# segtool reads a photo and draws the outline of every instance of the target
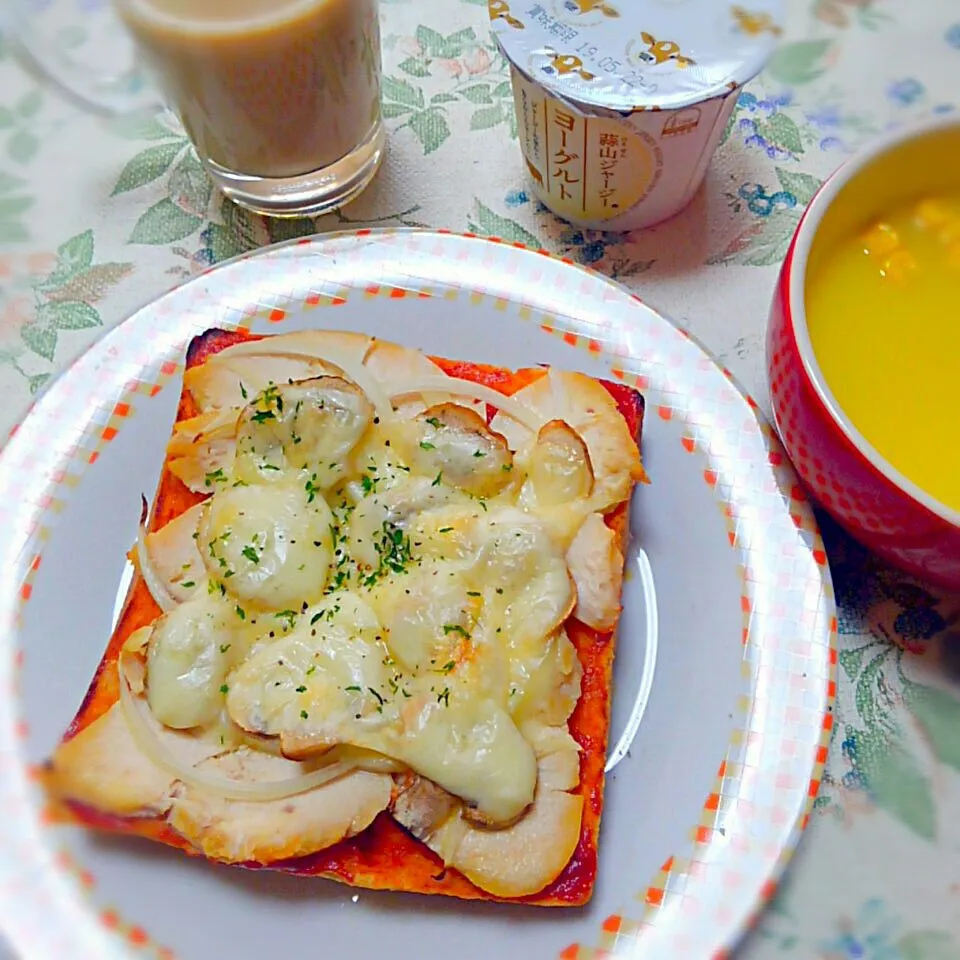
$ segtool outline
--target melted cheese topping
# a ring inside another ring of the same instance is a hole
[[[538,780],[538,754],[523,730],[565,725],[580,694],[580,664],[562,625],[578,602],[573,568],[604,577],[567,555],[585,518],[592,517],[594,477],[587,445],[570,425],[556,419],[512,448],[504,436],[487,426],[472,400],[448,399],[412,415],[382,421],[362,389],[345,377],[325,373],[317,377],[264,387],[254,398],[220,369],[214,382],[192,376],[224,405],[246,403],[235,420],[232,454],[205,481],[212,494],[197,512],[198,526],[188,550],[194,567],[198,550],[206,574],[186,601],[155,624],[147,648],[147,697],[157,720],[178,729],[224,725],[294,759],[310,759],[336,747],[393,760],[439,785],[488,825],[509,825],[534,803]]]
[[[310,485],[298,482],[273,483],[261,486],[230,486],[211,498],[201,516],[198,532],[201,556],[209,576],[223,584],[230,596],[266,609],[281,609],[318,599],[325,590],[333,548],[331,533],[333,515],[326,501]]]

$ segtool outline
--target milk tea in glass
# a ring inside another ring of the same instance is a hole
[[[385,152],[380,103],[380,50],[377,0],[115,0],[117,11],[137,41],[152,72],[156,75],[168,106],[176,112],[213,179],[227,196],[244,206],[271,216],[317,214],[340,207],[359,194],[374,176]]]

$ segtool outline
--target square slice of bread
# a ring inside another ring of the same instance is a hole
[[[193,340],[187,353],[184,385],[159,487],[132,559],[137,569],[122,616],[77,715],[46,768],[45,780],[59,812],[88,827],[139,836],[235,866],[333,879],[359,887],[553,906],[582,905],[592,894],[596,875],[615,643],[631,496],[644,477],[639,451],[644,408],[642,395],[624,385],[545,368],[512,370],[441,358],[358,334],[313,331],[269,337],[213,329]],[[447,594],[427,574],[451,579],[454,601]]]

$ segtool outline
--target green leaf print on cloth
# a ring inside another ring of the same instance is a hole
[[[785,256],[800,220],[800,213],[791,209],[773,211],[765,217],[749,224],[718,254],[706,262],[710,264],[733,263],[750,266],[767,266],[780,264]]]
[[[19,165],[24,166],[32,160],[40,147],[40,140],[34,128],[33,120],[43,107],[44,95],[40,88],[35,87],[24,92],[11,106],[0,105],[0,134],[5,135],[5,151],[8,158]]]
[[[67,241],[58,248],[57,255],[57,265],[45,280],[38,284],[37,288],[44,292],[55,290],[74,278],[92,265],[94,250],[93,232],[89,230]]]
[[[852,740],[859,770],[865,779],[877,804],[922,838],[932,840],[936,833],[936,817],[929,779],[919,765],[915,756],[896,741],[899,731],[874,730],[847,730],[847,739]]]
[[[905,923],[883,899],[875,897],[863,903],[854,917],[842,916],[836,921],[837,935],[820,943],[817,956],[825,960],[956,960],[960,953],[960,946],[948,932],[935,930],[911,930],[901,933]]]
[[[771,115],[768,119],[757,121],[755,128],[755,133],[770,145],[786,153],[798,156],[804,152],[804,146],[799,127],[786,113],[778,112]]]
[[[161,141],[145,148],[131,158],[122,169],[112,192],[115,197],[135,191],[166,178],[166,183],[159,187],[166,195],[151,205],[140,215],[129,237],[129,243],[159,246],[181,241],[200,230],[207,216],[213,192],[213,185],[201,162],[185,136],[167,127],[156,118],[141,117],[129,118],[125,124],[115,123],[113,130],[125,138]]]
[[[163,198],[151,207],[139,218],[130,237],[130,243],[142,244],[161,245],[181,240],[195,233],[202,225],[203,219],[180,208],[169,198]]]
[[[192,149],[185,152],[173,167],[168,184],[168,190],[171,200],[184,212],[202,218],[206,216],[213,189],[213,182],[207,174],[197,154]]]
[[[134,267],[129,263],[94,263],[94,239],[92,231],[88,230],[66,241],[58,248],[54,267],[45,277],[29,280],[36,302],[33,315],[20,326],[20,339],[30,352],[49,362],[54,361],[60,333],[102,327],[102,319],[95,305],[107,292],[131,272]],[[31,384],[32,393],[44,383],[47,373],[34,375]],[[16,367],[24,376],[29,376],[17,365],[4,356],[3,361]]]
[[[796,172],[777,167],[775,171],[782,188],[796,198],[797,203],[805,206],[811,201],[821,185],[821,180],[809,174],[797,171]]]
[[[450,127],[443,113],[443,108],[433,106],[426,110],[415,113],[406,124],[415,135],[423,147],[424,154],[428,155],[438,149],[450,136]]]
[[[154,181],[166,173],[177,156],[187,148],[181,140],[163,143],[147,148],[133,157],[124,168],[113,190],[113,196],[138,188]]]
[[[835,709],[836,732],[816,809],[845,822],[867,807],[880,808],[924,842],[937,842],[948,825],[939,820],[934,785],[960,769],[960,671],[952,667],[951,653],[959,640],[960,600],[935,593],[885,564],[840,532],[828,518],[820,519],[831,560],[840,615],[839,634],[840,692]]]
[[[508,241],[521,243],[535,250],[543,246],[535,236],[513,220],[497,214],[477,199],[475,215],[468,224],[470,232],[485,236],[495,236]]]
[[[109,122],[108,129],[121,139],[133,141],[148,140],[164,140],[175,137],[183,142],[184,138],[161,121],[161,116],[150,110],[146,110],[115,118]]]
[[[385,76],[383,80],[384,103],[383,108],[385,118],[390,119],[401,117],[407,118],[395,130],[409,128],[420,143],[425,155],[435,152],[450,136],[451,132],[449,124],[445,116],[445,108],[441,102],[432,102],[427,106],[423,89],[415,86],[405,79]]]
[[[908,708],[921,726],[935,755],[941,762],[960,772],[960,699],[943,690],[914,683],[904,678],[904,700]]]
[[[834,42],[829,39],[813,39],[783,44],[773,55],[767,64],[766,71],[767,76],[778,82],[791,85],[807,84],[819,78],[825,70],[824,58]]]
[[[16,176],[0,172],[0,244],[27,241],[30,237],[30,229],[22,216],[34,205],[34,198],[20,191],[27,185],[26,181]]]
[[[420,206],[415,204],[403,210],[369,219],[355,219],[342,210],[317,218],[276,218],[260,217],[218,196],[212,217],[198,233],[198,249],[190,250],[183,246],[173,246],[170,251],[185,262],[168,269],[169,274],[185,279],[224,260],[264,245],[313,235],[330,230],[392,226],[423,228],[428,225],[412,216],[420,211]]]
[[[513,139],[517,137],[517,124],[507,63],[487,35],[479,36],[475,28],[469,27],[444,35],[431,27],[420,25],[413,36],[390,36],[385,39],[385,47],[401,55],[397,68],[404,76],[388,75],[383,78],[383,112],[387,120],[403,120],[393,128],[394,134],[408,127],[420,143],[425,155],[434,152],[452,136],[448,104],[470,104],[468,132],[477,132],[505,125]]]
[[[392,102],[406,111],[423,108],[425,103],[424,92],[419,88],[414,86],[408,81],[404,79],[385,76],[382,83],[382,89],[384,98],[388,103]]]
[[[933,931],[916,931],[905,935],[897,943],[903,960],[955,960],[960,954],[960,946],[948,933]]]

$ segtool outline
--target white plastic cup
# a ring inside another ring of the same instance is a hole
[[[698,191],[745,83],[761,72],[780,35],[781,0],[747,0],[750,8],[699,0],[488,0],[494,37],[510,64],[522,154],[537,198],[560,217],[587,228],[622,232],[652,226],[680,212]]]

